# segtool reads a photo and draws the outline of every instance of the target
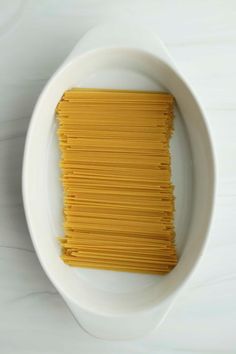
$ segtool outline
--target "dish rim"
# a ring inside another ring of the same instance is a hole
[[[29,177],[28,164],[31,154],[30,149],[30,145],[34,122],[39,117],[41,103],[52,82],[72,65],[76,61],[81,57],[85,57],[92,54],[96,54],[97,52],[118,50],[121,51],[127,50],[138,53],[147,55],[159,61],[163,65],[173,72],[183,83],[187,87],[194,99],[199,109],[202,118],[201,120],[204,126],[209,149],[208,153],[211,161],[212,179],[212,189],[209,198],[209,206],[210,204],[209,216],[206,224],[205,235],[199,248],[199,254],[191,268],[186,275],[170,293],[163,297],[154,305],[152,304],[136,311],[130,312],[133,313],[145,312],[155,307],[155,308],[160,306],[168,300],[174,299],[187,283],[196,270],[205,251],[209,236],[214,211],[216,191],[216,161],[213,140],[210,131],[205,112],[194,91],[191,86],[177,68],[156,55],[140,48],[124,47],[109,47],[97,48],[69,58],[59,67],[51,77],[42,90],[38,98],[32,113],[26,137],[23,157],[22,170],[22,195],[24,208],[27,224],[33,245],[40,263],[48,277],[60,294],[74,304],[91,313],[96,314],[109,316],[109,313],[101,311],[96,312],[88,307],[84,307],[80,302],[65,291],[63,285],[51,274],[50,270],[45,264],[39,248],[37,244],[37,237],[35,234],[34,227],[31,221],[31,209],[28,201],[27,190],[27,182]],[[121,314],[116,314],[116,316],[125,316],[131,314],[126,312]]]

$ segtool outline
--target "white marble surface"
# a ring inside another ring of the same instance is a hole
[[[47,0],[42,1],[0,0],[0,193],[0,354],[51,353],[125,354],[140,353],[146,354],[159,353],[171,354],[176,353],[236,353],[236,167],[236,115],[236,1],[211,0],[108,0]],[[91,337],[80,328],[42,270],[35,254],[25,222],[21,196],[21,164],[26,130],[35,101],[46,81],[86,30],[97,24],[115,18],[135,19],[155,30],[164,41],[179,67],[197,92],[207,112],[217,156],[218,184],[215,213],[208,247],[200,266],[186,289],[182,292],[161,328],[145,339],[123,342],[108,342]]]

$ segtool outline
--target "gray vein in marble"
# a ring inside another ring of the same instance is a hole
[[[46,291],[41,291],[31,292],[21,296],[19,296],[10,301],[10,303],[19,302],[17,301],[27,300],[30,296],[30,298],[32,297],[48,295],[49,296],[60,296],[58,292],[48,291],[44,290]]]
[[[16,7],[11,15],[6,19],[4,23],[0,25],[0,34],[1,38],[5,35],[17,25],[23,15],[25,8],[28,2],[28,0],[19,0],[19,4],[16,5]],[[12,1],[13,2],[9,2],[12,6],[13,8],[14,6],[14,2]],[[5,10],[0,7],[1,11],[3,11]]]
[[[5,245],[0,244],[0,248],[7,249],[12,249],[22,251],[28,252],[35,253],[34,249],[28,249],[20,247]]]

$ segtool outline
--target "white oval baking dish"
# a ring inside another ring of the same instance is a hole
[[[157,327],[165,317],[180,290],[187,281],[198,263],[206,243],[213,207],[215,184],[215,173],[213,152],[205,115],[192,89],[179,72],[160,40],[152,32],[125,24],[107,24],[91,30],[85,35],[47,84],[38,100],[33,113],[26,141],[23,165],[23,195],[26,218],[34,246],[42,266],[50,279],[66,302],[77,320],[88,332],[98,337],[109,339],[126,339],[140,336]],[[75,86],[137,89],[148,90],[169,90],[176,98],[175,132],[171,142],[173,181],[176,187],[176,214],[175,218],[177,247],[180,258],[178,265],[171,273],[165,276],[141,275],[129,273],[72,268],[64,264],[60,257],[60,249],[56,237],[62,234],[62,191],[59,179],[60,172],[58,167],[59,155],[56,133],[55,108],[64,91]]]

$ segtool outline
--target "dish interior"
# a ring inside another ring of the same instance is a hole
[[[167,296],[172,294],[188,275],[196,262],[205,239],[208,218],[208,214],[201,212],[200,199],[206,207],[210,205],[210,185],[211,171],[209,143],[202,115],[189,89],[176,72],[157,58],[139,50],[125,49],[100,49],[75,58],[56,73],[43,92],[35,110],[29,133],[25,165],[25,199],[27,219],[30,227],[33,241],[41,262],[51,279],[62,294],[81,306],[90,310],[116,313],[139,310],[157,304]],[[176,208],[175,218],[176,236],[176,243],[180,262],[170,274],[164,276],[148,275],[120,272],[73,268],[64,264],[60,257],[60,247],[56,237],[63,235],[63,193],[60,181],[59,157],[59,151],[56,133],[57,125],[54,112],[57,104],[65,90],[76,86],[83,87],[166,91],[171,92],[176,98],[174,126],[175,130],[171,140],[172,170],[172,179],[175,186]],[[31,205],[30,209],[27,213],[27,205]]]

